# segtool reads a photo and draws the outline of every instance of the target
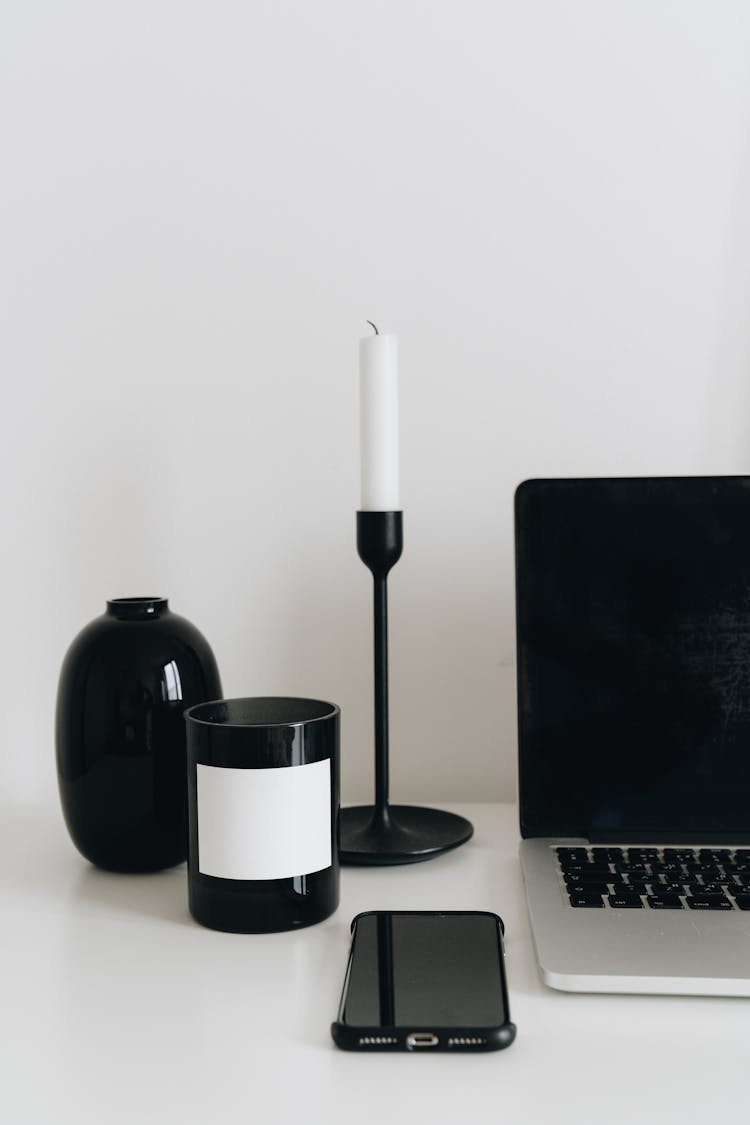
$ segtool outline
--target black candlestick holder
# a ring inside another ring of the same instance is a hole
[[[357,547],[359,556],[372,573],[374,584],[374,707],[375,729],[375,805],[345,808],[341,812],[340,858],[342,863],[352,865],[396,865],[426,860],[458,846],[472,837],[473,827],[469,821],[455,814],[426,807],[389,804],[388,686],[387,575],[401,556],[403,544],[402,511],[358,511],[357,516]]]

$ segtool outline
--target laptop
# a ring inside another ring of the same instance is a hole
[[[517,488],[515,503],[520,855],[537,958],[543,980],[552,987],[569,991],[750,996],[750,476],[528,480]]]

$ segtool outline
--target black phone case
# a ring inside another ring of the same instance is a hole
[[[463,1052],[494,1051],[510,1046],[516,1036],[516,1027],[510,1020],[503,943],[504,926],[501,918],[496,914],[486,911],[367,911],[356,915],[351,924],[352,939],[337,1020],[331,1024],[331,1034],[336,1045],[341,1049],[353,1051],[407,1051],[430,1054],[436,1051]],[[407,1027],[359,1026],[343,1023],[343,1017],[354,947],[354,934],[359,919],[370,915],[381,916],[415,915],[428,916],[461,915],[483,915],[493,917],[498,923],[499,968],[506,1023],[495,1027],[459,1027],[411,1026]],[[410,1042],[411,1037],[421,1035],[436,1036],[437,1043],[424,1046]]]

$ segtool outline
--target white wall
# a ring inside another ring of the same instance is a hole
[[[2,454],[3,598],[0,788],[4,796],[54,799],[53,709],[59,663],[72,636],[114,596],[159,593],[203,629],[217,653],[227,694],[298,693],[333,698],[343,706],[344,796],[351,802],[371,795],[370,581],[354,549],[354,513],[358,503],[357,342],[369,317],[400,335],[405,556],[392,575],[392,797],[426,801],[513,796],[515,779],[512,492],[529,475],[733,472],[750,470],[750,6],[740,2],[559,2],[555,0],[236,2],[133,0],[127,4],[26,2],[5,6],[0,29]]]

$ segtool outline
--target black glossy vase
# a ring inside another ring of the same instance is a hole
[[[56,723],[57,773],[64,817],[73,842],[85,858],[105,869],[130,872],[152,871],[184,862],[187,852],[186,738],[183,711],[194,704],[222,697],[220,679],[214,655],[202,634],[186,619],[170,612],[166,598],[143,597],[108,600],[105,614],[87,625],[72,643],[64,659],[58,689]]]

